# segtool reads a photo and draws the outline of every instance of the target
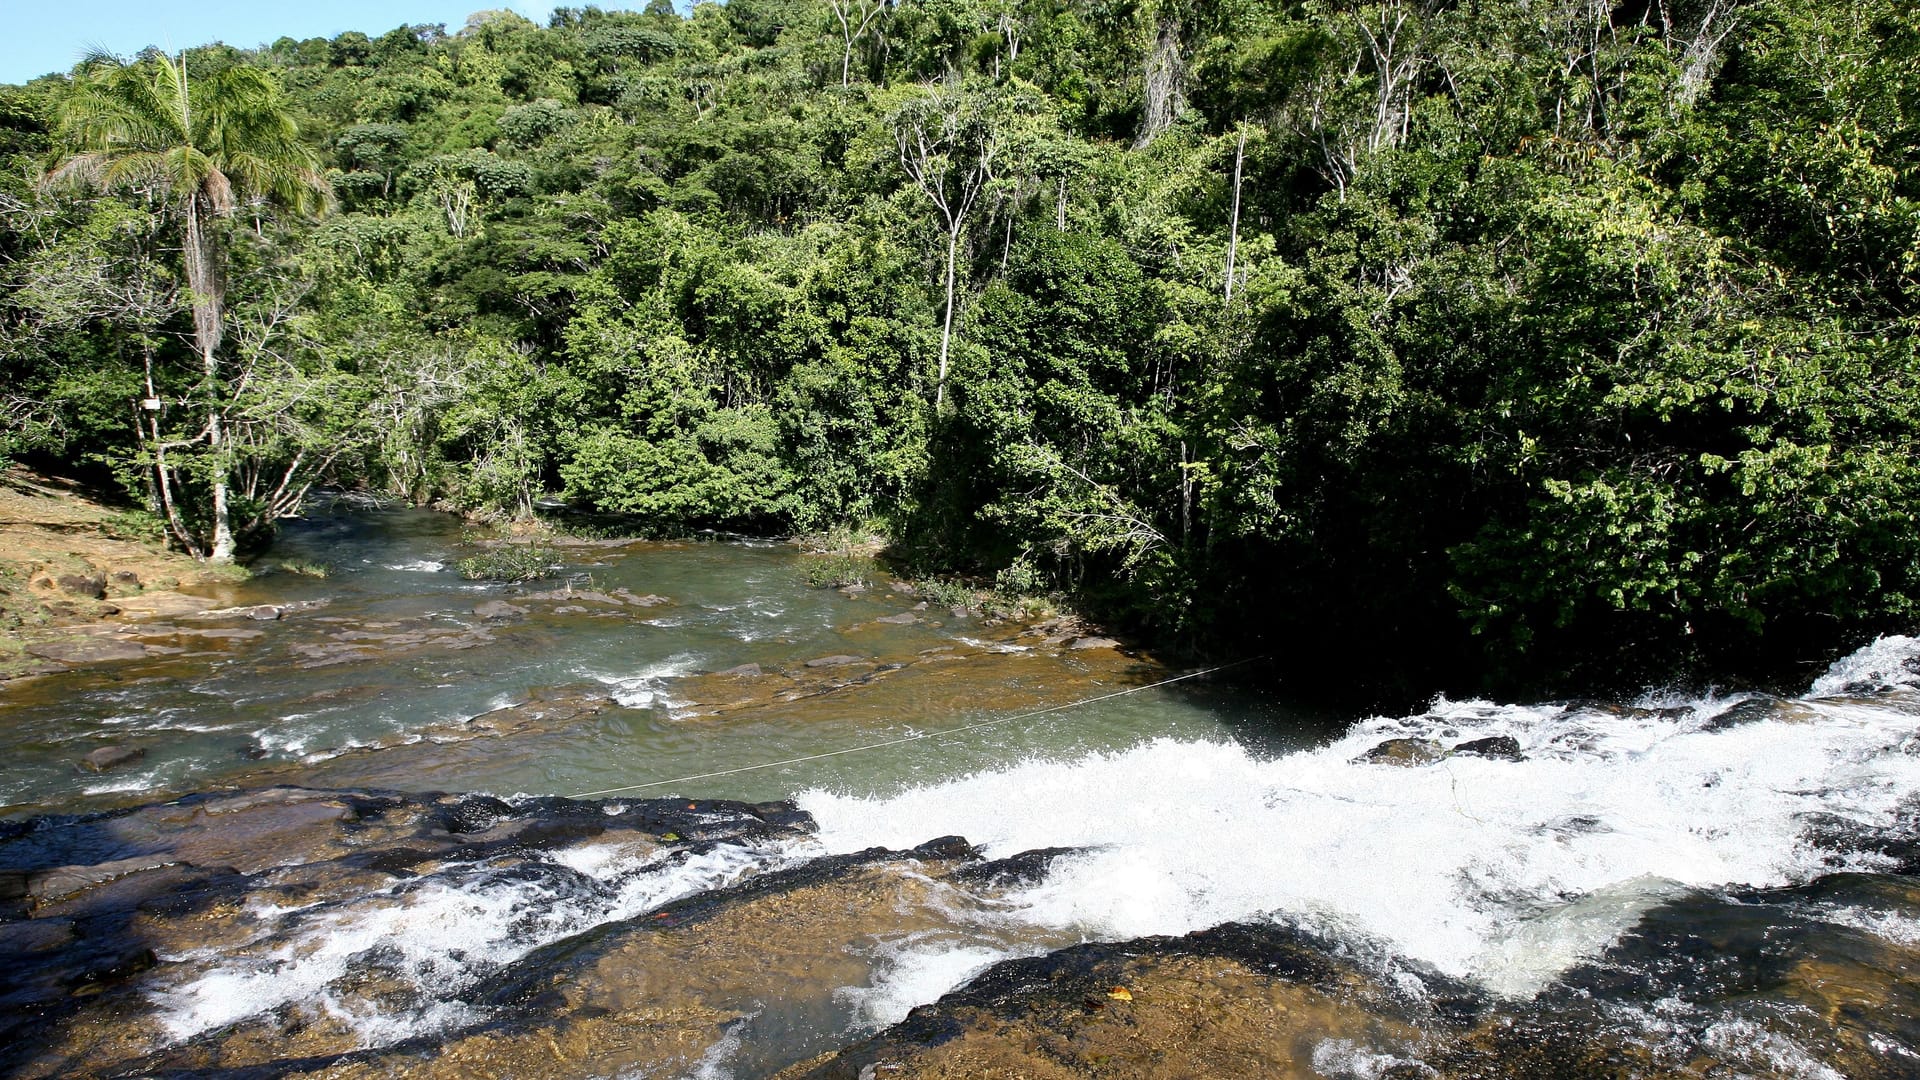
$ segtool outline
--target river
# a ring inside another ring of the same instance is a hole
[[[26,975],[0,1005],[13,1075],[223,1074],[664,1076],[1206,1074],[1212,1069],[1327,1076],[1920,1076],[1920,642],[1892,637],[1841,660],[1797,699],[1652,693],[1637,702],[1517,704],[1439,700],[1415,716],[1328,719],[1173,670],[1048,622],[1003,622],[932,606],[883,582],[864,592],[809,588],[792,546],[734,540],[571,543],[558,579],[518,588],[464,582],[448,568],[475,545],[447,515],[381,509],[296,522],[260,564],[326,563],[328,577],[266,574],[222,597],[228,614],[145,624],[145,659],[7,687],[0,706],[11,749],[0,769],[0,872],[14,873],[0,956]],[[74,763],[104,745],[137,747],[143,758],[97,775]]]

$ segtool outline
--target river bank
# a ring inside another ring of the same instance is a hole
[[[169,550],[139,515],[117,510],[93,498],[73,482],[12,468],[0,475],[0,631],[0,681],[65,672],[79,666],[146,655],[146,650],[117,633],[132,619],[197,615],[225,606],[247,574],[243,569],[214,567]]]

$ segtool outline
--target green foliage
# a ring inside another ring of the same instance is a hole
[[[240,206],[214,237],[246,293],[219,312],[224,376],[210,380],[188,347],[209,309],[175,260],[189,238],[164,185],[107,198],[32,188],[20,179],[81,128],[102,73],[0,90],[0,375],[8,384],[0,452],[90,469],[161,513],[165,477],[188,538],[206,532],[213,478],[231,476],[235,506],[264,520],[282,476],[324,476],[491,518],[526,518],[550,494],[650,534],[708,527],[781,533],[876,521],[917,573],[995,586],[922,585],[938,603],[1014,607],[1057,590],[1109,619],[1190,647],[1269,652],[1319,680],[1388,651],[1421,692],[1491,674],[1545,682],[1660,677],[1681,666],[1760,670],[1912,621],[1920,604],[1915,316],[1920,284],[1920,20],[1899,0],[1646,5],[984,2],[847,0],[845,29],[826,0],[737,0],[675,12],[559,8],[546,28],[498,11],[445,27],[188,52],[189,76],[279,89],[334,185],[342,213],[316,223]],[[235,419],[235,442],[218,454],[198,435],[216,404]]]
[[[298,576],[319,579],[328,579],[332,574],[332,567],[326,563],[308,560],[283,560],[276,564],[280,571]]]
[[[461,558],[455,564],[456,571],[463,579],[506,583],[520,583],[553,576],[559,567],[558,554],[551,546],[538,542],[500,541],[475,554]]]
[[[842,588],[855,585],[869,586],[878,578],[878,567],[871,558],[849,554],[825,553],[804,556],[803,561],[803,578],[809,586],[817,588]]]

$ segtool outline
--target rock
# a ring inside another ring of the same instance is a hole
[[[29,646],[26,651],[31,655],[61,663],[76,664],[137,659],[146,655],[146,649],[138,643],[112,638],[91,638],[50,642]]]
[[[1452,748],[1450,753],[1454,755],[1465,755],[1508,760],[1517,762],[1526,760],[1516,739],[1510,736],[1494,736],[1461,743]]]
[[[667,604],[671,602],[668,598],[652,594],[638,595],[623,587],[611,590],[609,595],[620,600],[629,606],[642,607],[649,607]]]
[[[896,625],[909,625],[917,622],[918,618],[913,612],[903,612],[895,615],[882,617],[873,620],[877,623]]]
[[[110,578],[113,584],[135,590],[143,588],[141,580],[135,572],[128,570],[116,570],[111,573]]]
[[[929,610],[929,604],[924,601],[916,604],[911,610],[916,611],[916,612]]]
[[[900,581],[894,581],[889,584],[890,591],[907,595],[916,595],[918,590],[912,583]]]
[[[841,666],[865,662],[865,658],[846,654],[836,654],[806,661],[804,666],[810,668],[819,668]]]
[[[490,621],[504,621],[526,616],[528,609],[498,599],[483,602],[473,607],[472,614]]]
[[[276,621],[282,617],[282,609],[269,605],[261,605],[250,609],[247,613],[247,618],[256,621]]]
[[[1356,761],[1360,762],[1408,767],[1428,764],[1440,760],[1444,755],[1444,750],[1438,742],[1424,739],[1396,738],[1387,740],[1369,750]]]
[[[115,745],[95,749],[84,756],[81,760],[81,765],[92,772],[99,773],[116,767],[143,759],[147,755],[144,748]]]
[[[99,600],[105,598],[107,578],[102,572],[90,574],[68,574],[59,576],[55,582],[62,592],[78,598]]]
[[[715,673],[722,676],[757,677],[763,674],[761,666],[756,663],[747,663]]]
[[[842,587],[839,591],[844,595],[850,597],[857,597],[869,591],[866,586],[861,584],[856,583]]]
[[[187,595],[175,592],[160,591],[145,593],[135,597],[120,598],[118,604],[128,614],[152,617],[174,617],[203,614],[216,606],[215,601],[202,597]]]
[[[1066,646],[1072,650],[1081,650],[1101,648],[1114,649],[1119,647],[1119,642],[1114,639],[1094,636],[1085,636],[1072,639]]]

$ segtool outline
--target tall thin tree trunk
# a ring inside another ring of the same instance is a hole
[[[1067,181],[1064,175],[1057,180],[1056,221],[1056,231],[1065,231],[1067,214]]]
[[[948,244],[945,277],[945,310],[936,384],[936,415],[942,410],[944,402],[944,389],[947,378],[955,301],[955,285],[957,250],[959,231],[957,222],[948,229]]]
[[[1227,253],[1224,298],[1230,302],[1233,295],[1239,217],[1240,213],[1243,166],[1247,134],[1244,125],[1239,130],[1237,142],[1234,172],[1229,248]]]
[[[203,206],[197,192],[186,197],[185,256],[193,315],[195,338],[203,363],[208,414],[207,436],[212,466],[209,479],[212,496],[213,533],[208,559],[216,563],[232,563],[236,545],[231,526],[226,436],[220,402],[218,351],[222,334],[221,319],[222,300],[218,267],[202,217]]]

